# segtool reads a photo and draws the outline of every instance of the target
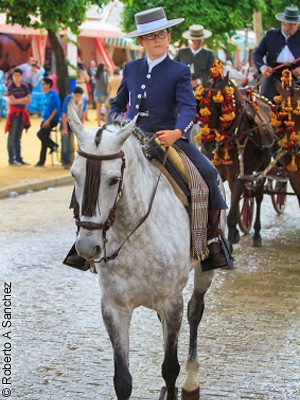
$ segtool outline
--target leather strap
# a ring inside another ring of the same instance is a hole
[[[83,152],[79,147],[77,150],[77,152],[78,154],[85,158],[95,160],[101,161],[106,160],[111,160],[124,157],[124,153],[122,150],[118,153],[116,153],[109,155],[95,155]]]

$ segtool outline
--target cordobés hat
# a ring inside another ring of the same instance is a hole
[[[199,40],[210,37],[212,34],[212,32],[208,30],[204,29],[202,25],[191,25],[188,31],[183,32],[182,36],[187,39],[195,40]]]
[[[135,17],[137,28],[137,30],[131,32],[124,35],[124,38],[128,38],[140,36],[155,32],[175,25],[180,23],[180,22],[184,21],[184,18],[180,18],[168,20],[164,11],[163,7],[158,7],[150,9],[137,13]]]
[[[284,13],[280,13],[276,14],[276,19],[289,23],[300,23],[299,9],[296,7],[292,6],[288,6],[287,8],[286,6]]]

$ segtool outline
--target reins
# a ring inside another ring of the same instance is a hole
[[[106,233],[113,224],[118,200],[122,197],[123,174],[125,167],[125,159],[123,150],[115,154],[104,156],[98,156],[90,154],[84,152],[79,148],[77,151],[79,155],[89,159],[100,161],[107,160],[111,160],[119,158],[122,158],[121,174],[121,178],[119,183],[118,192],[115,199],[113,206],[105,223],[100,224],[86,221],[80,221],[79,218],[76,222],[76,226],[89,230],[103,230],[103,237],[104,249],[103,247],[104,256],[98,261],[94,261],[94,263],[101,263],[102,261],[107,262],[114,259],[118,256],[119,252],[126,242],[136,231],[145,221],[148,217],[151,211],[158,186],[162,174],[161,170],[159,173],[153,193],[152,193],[148,209],[145,214],[134,228],[118,247],[113,252],[106,256],[106,246],[107,242]],[[166,148],[162,165],[164,166],[168,156],[169,147]],[[149,139],[148,144],[149,144],[158,136],[154,135]]]

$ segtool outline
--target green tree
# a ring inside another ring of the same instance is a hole
[[[183,31],[188,30],[189,26],[193,24],[200,24],[213,32],[212,37],[205,40],[205,43],[214,50],[222,48],[228,53],[233,50],[233,46],[228,42],[228,37],[232,36],[236,30],[252,26],[252,18],[253,10],[259,7],[259,0],[163,0],[122,0],[125,4],[123,15],[123,27],[126,32],[136,29],[135,24],[134,15],[139,11],[154,7],[163,6],[169,19],[181,17],[185,18],[184,22],[169,29],[172,34],[172,41],[180,40],[180,43],[184,41],[181,35]]]
[[[47,30],[50,43],[55,55],[57,80],[58,87],[61,100],[62,102],[69,92],[69,81],[67,64],[62,47],[59,40],[59,29],[64,29],[69,27],[74,34],[79,34],[79,27],[84,20],[87,9],[92,4],[101,6],[107,2],[107,0],[95,0],[91,1],[81,0],[0,0],[0,11],[3,12],[7,11],[7,17],[6,22],[12,24],[18,23],[23,27],[33,27]],[[32,17],[36,17],[33,22]]]
[[[281,27],[281,22],[275,18],[276,14],[279,13],[284,12],[285,7],[293,4],[293,2],[288,2],[285,0],[264,0],[262,5],[262,17],[263,29],[266,30],[272,28],[277,28]],[[299,4],[295,4],[298,2],[295,2],[294,5],[299,7]]]

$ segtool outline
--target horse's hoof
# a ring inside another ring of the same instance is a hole
[[[252,237],[251,242],[251,246],[254,247],[262,247],[262,241],[261,237]]]
[[[165,386],[163,386],[160,391],[160,393],[159,400],[167,400],[167,387]],[[178,389],[176,386],[175,391],[176,394],[175,397],[177,400]]]
[[[167,388],[164,386],[163,386],[160,391],[159,400],[164,400],[165,398],[165,396],[167,392]]]
[[[181,400],[198,400],[200,397],[200,388],[198,387],[197,389],[191,392],[187,392],[183,387],[182,389]]]
[[[240,234],[238,230],[234,230],[236,231],[232,234],[228,235],[228,239],[231,243],[232,245],[234,244],[238,244],[240,241]]]

